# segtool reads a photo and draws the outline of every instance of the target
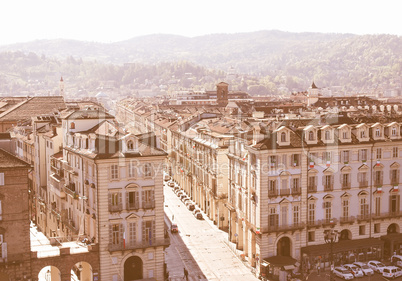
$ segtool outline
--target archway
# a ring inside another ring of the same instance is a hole
[[[291,242],[289,238],[290,237],[283,237],[278,241],[277,246],[277,256],[291,256]]]
[[[47,266],[43,268],[42,268],[38,275],[38,281],[61,281],[61,273],[59,269],[57,267],[53,266]]]
[[[79,262],[75,264],[71,270],[71,281],[91,281],[93,280],[93,276],[92,271],[93,273],[92,267],[89,263],[85,262]]]
[[[350,240],[352,239],[352,235],[350,231],[347,229],[345,229],[341,231],[339,235],[339,239],[340,241],[343,240]]]
[[[129,281],[142,279],[143,277],[143,263],[140,257],[136,256],[132,256],[125,261],[124,266],[124,281]]]
[[[389,225],[387,229],[387,234],[398,233],[399,233],[399,225],[394,223],[390,225]]]

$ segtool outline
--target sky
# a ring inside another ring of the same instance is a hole
[[[315,0],[260,0],[256,1],[222,0],[113,0],[71,0],[67,1],[49,0],[3,0],[0,4],[0,45],[43,39],[55,39],[60,38],[109,43],[126,40],[134,37],[151,34],[172,34],[192,37],[217,33],[229,33],[250,32],[264,30],[277,30],[295,32],[348,33],[357,34],[387,34],[402,35],[402,26],[400,18],[400,0],[339,0],[335,1]]]

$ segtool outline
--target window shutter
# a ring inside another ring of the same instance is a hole
[[[145,230],[146,226],[146,222],[143,221],[142,224],[142,241],[145,242],[146,240],[146,228]]]
[[[399,185],[400,179],[400,171],[398,168],[396,175],[397,179],[396,177],[396,180]],[[0,207],[0,211],[1,213],[1,209]]]
[[[141,191],[141,199],[142,205],[145,201],[145,191]]]
[[[396,212],[399,213],[400,213],[400,195],[397,195],[396,198]]]
[[[118,205],[121,210],[122,208],[122,192],[119,192],[118,195]]]
[[[322,185],[325,186],[326,175],[323,175],[322,178]]]
[[[139,207],[139,193],[137,190],[135,193],[135,202]]]
[[[112,244],[113,242],[113,237],[112,239],[113,231],[113,227],[110,223],[109,228],[109,244]]]
[[[119,225],[119,244],[122,245],[123,245],[123,240],[124,230],[124,226],[121,222]]]
[[[331,175],[331,183],[333,189],[334,187],[334,175]]]
[[[7,258],[7,244],[8,243],[4,242],[2,244],[2,257],[3,259]]]
[[[392,211],[392,196],[389,196],[389,213],[393,212]]]
[[[383,185],[383,171],[381,171],[380,174],[380,184]]]
[[[126,209],[129,210],[130,208],[129,202],[130,192],[126,192],[125,194],[126,198],[125,202],[126,200]]]
[[[287,166],[287,155],[283,155],[282,159],[282,163],[285,170]]]
[[[156,225],[155,221],[152,221],[152,230],[151,237],[150,238],[154,239],[156,232]]]
[[[112,207],[112,193],[110,193],[108,194],[109,202],[109,211],[111,211]]]
[[[4,181],[4,173],[0,173],[0,185],[4,185],[5,184]]]

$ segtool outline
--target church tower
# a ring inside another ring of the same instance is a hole
[[[226,106],[228,103],[228,88],[229,84],[224,82],[221,82],[216,85],[217,87],[217,102],[219,105]]]
[[[60,96],[63,96],[64,98],[64,83],[62,75],[60,81],[59,85],[60,91]]]

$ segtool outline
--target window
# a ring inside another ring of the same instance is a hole
[[[281,134],[281,142],[286,142],[286,134],[287,133],[283,132]]]
[[[308,242],[314,242],[315,240],[315,231],[309,231],[308,234]]]
[[[270,208],[269,221],[269,227],[277,227],[279,224],[279,216],[280,215],[276,214],[276,209],[274,208]]]
[[[344,139],[348,139],[349,137],[349,132],[345,130],[342,132],[342,138]]]
[[[155,207],[154,196],[154,190],[144,190],[146,191],[142,191],[142,204],[144,209],[148,209],[153,208]]]
[[[143,221],[142,226],[142,241],[150,245],[154,242],[155,237],[155,222],[153,221]]]
[[[374,233],[380,233],[380,223],[375,223],[374,226]]]
[[[298,205],[294,205],[296,206],[293,206],[293,224],[295,225],[299,224],[299,220],[300,210]]]
[[[271,168],[277,168],[277,156],[269,156],[269,164]]]
[[[130,223],[129,224],[129,243],[133,246],[135,245],[136,241],[136,223],[134,222]]]
[[[276,187],[277,181],[275,180],[270,180],[269,183],[269,191],[272,192],[276,191]]]
[[[326,130],[325,133],[325,140],[331,140],[331,132],[328,130]]]
[[[392,186],[396,186],[399,185],[399,169],[392,169],[391,171],[390,169],[390,174],[391,184]]]
[[[383,184],[383,171],[379,170],[378,170],[376,171],[375,171],[374,175],[375,179],[374,177],[374,183],[377,187],[381,187]]]
[[[382,149],[381,148],[377,148],[376,150],[376,154],[377,160],[381,159],[382,157]]]
[[[359,235],[365,235],[366,226],[364,225],[359,225]]]
[[[0,173],[0,186],[5,185],[4,177],[4,173]]]
[[[359,160],[365,162],[367,161],[367,149],[360,149],[359,152]]]
[[[398,147],[393,147],[392,157],[394,158],[398,158]]]
[[[316,192],[317,190],[317,178],[314,174],[314,176],[309,176],[308,179],[308,191],[311,192]]]
[[[134,145],[133,141],[129,140],[127,143],[127,149],[129,150],[133,150],[134,149]]]
[[[144,166],[144,176],[147,177],[152,177],[153,173],[152,169],[152,165],[150,163],[146,163]]]
[[[347,150],[343,151],[342,150],[341,158],[342,156],[342,162],[347,163],[349,162],[349,151]]]
[[[309,131],[308,134],[308,140],[310,141],[314,141],[315,139],[314,132],[313,131]]]
[[[75,129],[75,124],[76,123],[72,122],[70,124],[70,129]]]
[[[367,218],[368,214],[369,206],[367,202],[367,200],[364,196],[364,198],[360,198],[360,214],[362,218]]]
[[[0,256],[3,260],[7,258],[7,244],[8,243],[4,242],[4,237],[1,233],[0,235],[0,241],[3,243],[0,243]]]
[[[381,129],[380,128],[376,128],[375,132],[375,136],[377,137],[381,137],[382,136],[381,131]]]
[[[397,136],[397,128],[396,127],[392,127],[392,128],[391,132],[392,136]]]
[[[314,223],[315,219],[315,203],[313,202],[311,203],[309,203],[308,208],[308,220],[310,224],[313,223]]]
[[[375,200],[375,214],[376,216],[380,216],[381,214],[381,197],[376,197]]]
[[[116,164],[112,165],[111,166],[111,179],[118,179],[118,165]]]
[[[351,181],[351,177],[349,173],[345,173],[343,174],[342,175],[342,188],[350,188],[351,186],[350,187]]]
[[[137,167],[133,161],[130,161],[129,166],[129,177],[131,178],[135,177],[136,173],[135,174],[136,167]]]
[[[120,245],[121,239],[120,240],[121,225],[119,224],[114,224],[112,225],[111,226],[111,244],[116,245]]]
[[[342,201],[342,217],[344,218],[348,218],[349,216],[349,200],[346,200],[346,199]]]
[[[292,163],[294,167],[296,167],[300,166],[300,154],[292,154]]]
[[[110,193],[109,194],[109,210],[110,212],[114,212],[121,211],[122,209],[122,193],[120,192],[112,192]]]
[[[392,215],[397,214],[399,214],[400,210],[400,195],[391,195],[389,198],[390,202],[389,203],[389,210]]]
[[[287,220],[288,212],[288,207],[286,206],[282,206],[281,209],[281,217],[282,215],[281,221],[281,225],[286,226],[287,224],[288,218]]]
[[[323,157],[322,155],[323,161],[325,161],[326,163],[330,163],[331,161],[331,152],[323,152]]]
[[[326,222],[329,222],[332,218],[332,206],[331,202],[327,201],[328,202],[324,202],[325,218]]]
[[[362,129],[360,132],[360,138],[366,138],[366,131]]]
[[[292,189],[295,191],[299,191],[300,183],[300,179],[298,178],[293,178],[292,181]]]
[[[139,192],[135,191],[130,191],[132,192],[128,192],[127,197],[127,209],[131,210],[134,209],[138,209],[139,207]]]
[[[332,175],[324,175],[324,191],[331,191],[333,190],[334,176]]]
[[[359,188],[360,187],[367,187],[368,185],[368,180],[367,173],[366,171],[362,171],[358,173]]]

